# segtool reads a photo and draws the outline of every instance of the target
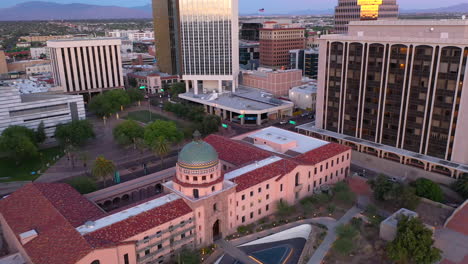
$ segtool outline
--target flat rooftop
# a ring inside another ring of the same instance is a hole
[[[294,141],[296,142],[296,147],[290,149],[285,153],[286,155],[290,151],[303,154],[320,147],[329,144],[329,142],[307,136],[287,130],[275,127],[272,126],[258,130],[248,135],[249,138],[259,138],[276,143],[281,144],[285,144]],[[274,149],[266,145],[252,144],[254,146],[269,151],[276,152]]]
[[[229,172],[224,175],[226,176],[224,176],[226,180],[230,180],[244,174],[263,167],[283,159],[277,156],[272,156],[267,158],[253,163],[237,169]]]
[[[295,127],[298,131],[302,130],[322,135],[324,135],[354,143],[381,150],[412,158],[418,160],[428,162],[445,167],[447,167],[468,173],[468,165],[463,164],[445,160],[438,158],[421,154],[403,149],[390,146],[373,142],[358,138],[326,130],[315,127],[315,121],[310,123],[305,124]]]
[[[275,98],[271,94],[258,89],[243,86],[239,86],[235,93],[229,92],[218,94],[219,93],[201,94],[195,95],[192,90],[187,93],[181,94],[178,96],[181,98],[205,104],[210,104],[238,111],[246,111],[246,114],[249,114],[249,111],[264,111],[273,110],[273,108],[278,108],[285,109],[293,107],[293,103]]]
[[[82,235],[93,232],[100,229],[113,224],[145,212],[161,206],[167,203],[175,201],[181,198],[177,195],[173,193],[154,199],[144,203],[104,217],[97,220],[88,222],[76,228],[77,231]]]

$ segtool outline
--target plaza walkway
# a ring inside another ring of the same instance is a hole
[[[360,213],[360,209],[354,206],[346,212],[339,220],[329,226],[328,227],[328,231],[326,237],[320,245],[316,250],[313,255],[308,262],[308,264],[320,264],[330,249],[333,243],[337,238],[335,230],[336,226],[347,223],[355,216]]]
[[[353,205],[337,222],[335,218],[327,217],[321,217],[304,219],[259,232],[225,242],[235,247],[257,239],[284,231],[291,228],[305,224],[321,224],[327,226],[327,234],[324,240],[316,250],[311,258],[307,263],[310,264],[320,264],[330,249],[333,243],[337,238],[335,230],[336,226],[347,223],[354,217],[362,211]],[[214,254],[203,263],[214,263],[220,254]],[[226,252],[222,246],[217,243],[221,248],[221,250],[234,257],[230,252]],[[216,255],[216,257],[212,256]]]

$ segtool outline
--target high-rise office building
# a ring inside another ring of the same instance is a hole
[[[348,25],[350,21],[371,20],[394,20],[398,18],[399,8],[395,0],[338,0],[338,4],[335,8],[335,33],[341,34],[348,32]]]
[[[197,95],[199,87],[205,92],[215,91],[222,92],[226,90],[235,91],[238,82],[239,64],[238,0],[214,0],[210,1],[200,0],[179,0],[179,9],[181,34],[181,41],[183,64],[183,78],[188,88],[190,82]]]
[[[8,72],[7,64],[6,59],[6,58],[5,54],[3,50],[0,50],[0,74],[4,74]]]
[[[260,29],[260,65],[275,68],[284,68],[286,69],[290,67],[290,56],[289,51],[296,49],[305,49],[305,28],[279,28],[271,27],[269,28],[264,28]]]
[[[156,55],[157,63],[161,72],[163,72],[174,75],[180,75],[181,73],[180,35],[179,12],[179,0],[152,0],[154,24],[154,32],[156,51]]]
[[[313,79],[317,79],[318,67],[318,63],[319,53],[318,49],[297,49],[289,51],[290,57],[290,69],[300,69],[303,71],[303,75],[309,77]]]
[[[50,49],[52,69],[55,85],[60,86],[64,92],[74,94],[85,94],[124,87],[123,75],[122,75],[121,40],[109,38],[96,38],[92,39],[81,39],[49,40],[46,45]]]
[[[326,35],[321,38],[320,48],[316,127],[329,136],[349,142],[357,150],[363,150],[384,158],[394,159],[433,171],[438,171],[455,177],[459,172],[468,171],[462,164],[468,164],[468,142],[465,137],[468,133],[468,76],[467,72],[468,46],[468,20],[429,21],[397,20],[395,21],[363,21],[350,23],[348,35]]]

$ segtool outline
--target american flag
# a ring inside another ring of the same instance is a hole
[[[264,12],[265,10],[266,9],[263,8],[259,9],[259,12]]]

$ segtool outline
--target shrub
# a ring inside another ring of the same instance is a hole
[[[423,178],[419,178],[411,184],[411,185],[415,187],[415,191],[416,195],[432,200],[437,202],[441,202],[443,199],[443,193],[439,185],[432,181],[428,179]]]
[[[462,176],[456,181],[451,185],[452,189],[458,193],[464,198],[462,199],[468,199],[468,174],[467,176],[466,174]]]
[[[345,225],[344,224],[337,226],[335,230],[339,238],[347,238],[352,239],[356,237],[359,233],[358,231],[353,225],[349,224]]]
[[[349,255],[355,248],[355,244],[351,239],[347,238],[338,238],[333,244],[333,248],[341,255]]]
[[[85,194],[93,192],[97,190],[97,185],[94,179],[90,177],[81,176],[83,177],[76,177],[69,180],[66,182],[82,194]]]

